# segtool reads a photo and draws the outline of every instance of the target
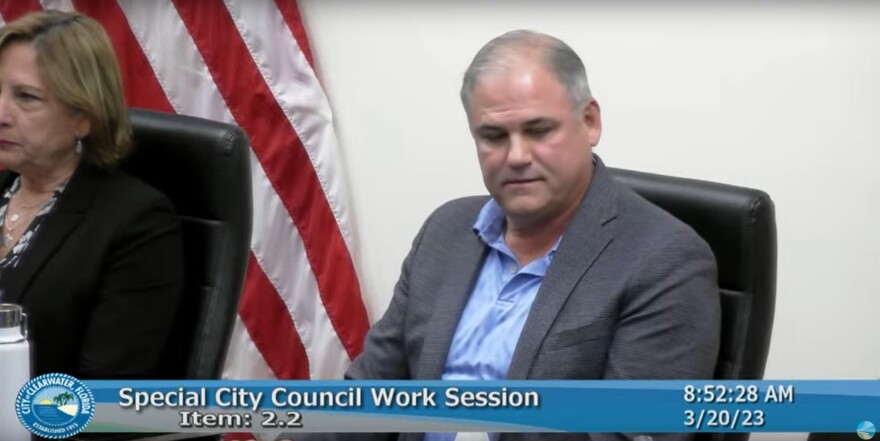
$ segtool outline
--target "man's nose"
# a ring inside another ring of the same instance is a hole
[[[519,135],[513,135],[510,139],[510,145],[508,153],[508,165],[513,168],[519,168],[530,164],[532,160],[532,143],[527,139]]]

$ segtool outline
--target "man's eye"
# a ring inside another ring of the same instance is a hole
[[[553,130],[549,127],[539,127],[537,128],[532,128],[527,131],[528,135],[533,138],[542,138]]]
[[[481,138],[488,142],[495,143],[500,142],[507,138],[507,134],[502,132],[494,132],[490,133],[482,133]]]

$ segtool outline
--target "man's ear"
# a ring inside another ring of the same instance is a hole
[[[589,145],[594,148],[598,143],[601,137],[602,128],[601,115],[601,110],[599,104],[594,98],[590,98],[587,104],[584,108],[582,117],[586,126]]]

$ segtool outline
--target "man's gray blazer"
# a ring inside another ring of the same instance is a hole
[[[685,379],[712,378],[716,360],[720,334],[720,301],[714,257],[709,247],[691,228],[626,188],[615,184],[598,156],[590,188],[561,241],[532,306],[513,355],[507,377],[511,379]],[[354,360],[345,377],[356,379],[440,379],[453,335],[488,250],[471,229],[487,197],[470,197],[449,202],[434,212],[422,227],[405,262],[390,305],[383,317],[369,330],[362,354]],[[502,434],[500,439],[588,439],[582,434]],[[403,434],[401,439],[421,440],[422,434]],[[617,435],[593,435],[591,439],[616,439]]]

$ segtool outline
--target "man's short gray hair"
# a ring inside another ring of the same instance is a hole
[[[541,56],[544,67],[556,77],[565,89],[575,111],[579,112],[591,98],[591,94],[584,64],[571,47],[557,38],[538,32],[526,30],[514,30],[493,39],[484,45],[476,55],[464,74],[460,96],[465,109],[469,113],[472,93],[477,83],[483,74],[512,66],[519,59],[532,53]]]

